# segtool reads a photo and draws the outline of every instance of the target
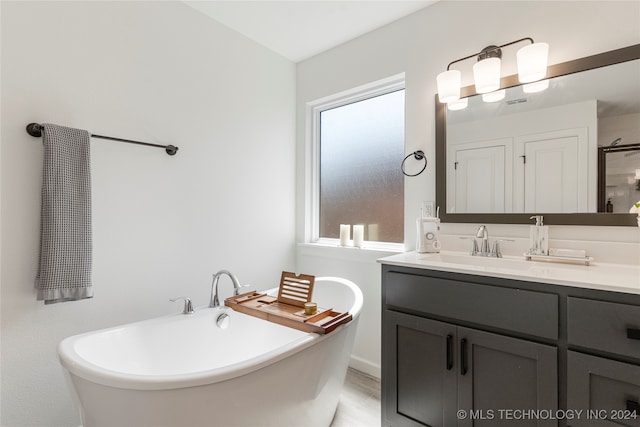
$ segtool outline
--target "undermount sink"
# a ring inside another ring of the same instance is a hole
[[[480,256],[473,256],[467,253],[458,252],[443,252],[431,254],[419,254],[418,258],[423,261],[429,261],[468,266],[506,269],[513,270],[528,270],[532,268],[533,263],[522,259],[507,257],[500,258]]]

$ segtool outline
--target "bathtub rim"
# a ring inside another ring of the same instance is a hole
[[[252,372],[275,363],[333,336],[340,334],[346,328],[357,323],[363,304],[363,295],[359,287],[347,279],[336,277],[317,277],[315,282],[330,281],[337,282],[347,286],[354,294],[354,303],[349,311],[354,318],[351,322],[341,325],[329,334],[323,335],[315,333],[307,333],[303,336],[271,351],[263,353],[256,357],[234,364],[208,370],[170,375],[140,375],[120,372],[97,365],[87,360],[76,353],[74,346],[77,341],[88,335],[115,331],[131,325],[138,325],[156,322],[161,319],[166,320],[185,315],[181,314],[172,314],[102,329],[87,332],[71,336],[64,339],[58,344],[57,352],[59,361],[63,368],[71,377],[76,376],[94,383],[116,388],[135,390],[166,390],[200,386],[229,380]],[[216,311],[232,310],[228,308],[213,308],[205,307],[197,310],[192,316],[215,315]],[[277,293],[278,288],[273,288],[263,292]],[[246,316],[248,315],[234,311],[234,315]]]

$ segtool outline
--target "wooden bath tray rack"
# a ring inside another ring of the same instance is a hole
[[[290,276],[284,276],[291,273],[283,273],[279,294],[281,299],[266,294],[253,291],[230,297],[225,300],[225,305],[239,312],[303,331],[324,334],[329,333],[339,326],[352,320],[352,315],[347,312],[341,313],[328,308],[322,308],[318,307],[316,313],[309,315],[305,314],[304,301],[296,302],[282,296],[282,290]],[[306,296],[308,302],[311,298],[311,292]],[[312,282],[310,288],[314,287]]]

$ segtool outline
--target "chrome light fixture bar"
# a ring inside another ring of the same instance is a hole
[[[541,42],[537,43],[531,38],[527,37],[498,46],[493,45],[486,47],[480,52],[455,60],[449,63],[445,72],[440,73],[437,77],[438,93],[440,102],[455,105],[456,101],[460,100],[461,78],[461,71],[450,68],[454,64],[472,58],[477,57],[478,62],[473,66],[474,80],[477,94],[488,94],[500,89],[502,48],[528,40],[530,44],[519,49],[516,55],[519,81],[528,84],[539,81],[546,76],[548,59],[548,44]]]

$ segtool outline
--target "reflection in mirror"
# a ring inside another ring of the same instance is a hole
[[[599,168],[599,174],[598,212],[619,213],[627,213],[630,206],[640,201],[640,143],[630,144],[622,144],[623,139],[619,137],[606,146],[598,146],[599,158],[598,164]]]
[[[469,96],[467,108],[449,112],[437,101],[439,125],[445,128],[437,132],[439,158],[445,160],[445,169],[438,174],[438,202],[447,222],[528,222],[530,214],[557,214],[554,224],[600,224],[598,218],[609,213],[610,218],[603,222],[613,225],[633,225],[626,215],[610,215],[614,213],[627,213],[631,205],[640,199],[640,186],[636,186],[636,168],[640,172],[640,59],[630,60],[639,56],[640,44],[626,49],[627,58],[613,61],[605,54],[557,65],[547,82],[548,88],[528,94],[521,85],[506,87],[504,97],[490,103],[480,95]],[[629,150],[624,152],[609,150],[612,145],[620,145]],[[585,60],[592,65],[578,69],[571,69],[578,63],[584,64]]]
[[[525,93],[522,86],[507,88],[503,99],[496,102],[485,102],[480,95],[469,97],[468,108],[447,112],[447,212],[454,213],[549,212],[554,213],[598,212],[597,146],[608,146],[614,141],[620,141],[622,129],[626,137],[640,143],[640,59],[547,80],[550,86],[541,92]],[[616,162],[616,180],[630,178],[640,166],[638,157],[629,157],[627,162]],[[636,195],[627,191],[624,199],[619,195],[615,196],[618,213],[637,201]]]

